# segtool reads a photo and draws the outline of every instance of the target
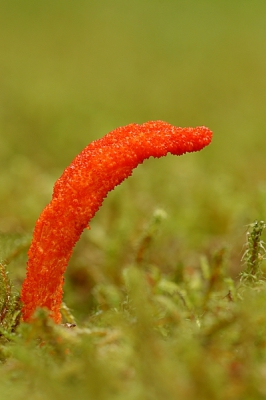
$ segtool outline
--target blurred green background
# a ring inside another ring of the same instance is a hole
[[[161,233],[151,255],[151,260],[164,268],[181,262],[197,266],[199,252],[211,253],[213,249],[225,246],[228,250],[229,267],[234,271],[239,269],[246,226],[256,218],[265,220],[266,200],[265,168],[266,42],[266,2],[261,0],[218,0],[214,1],[146,0],[125,1],[55,0],[38,1],[28,0],[0,0],[0,229],[2,235],[29,236],[42,209],[50,199],[54,182],[75,156],[91,141],[100,137],[117,127],[133,122],[142,123],[149,120],[161,119],[178,126],[206,125],[214,131],[213,143],[201,152],[178,158],[172,156],[159,160],[149,160],[136,170],[130,179],[110,194],[91,225],[92,230],[85,233],[74,254],[69,271],[73,285],[83,286],[87,272],[90,268],[95,280],[102,281],[102,271],[109,271],[112,277],[130,260],[130,252],[154,210],[159,207],[167,212],[168,218],[163,224]],[[19,263],[23,268],[21,275],[25,273],[25,253]]]

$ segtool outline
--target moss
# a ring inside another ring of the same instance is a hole
[[[266,396],[265,317],[265,262],[254,244],[265,242],[265,231],[250,241],[244,237],[248,228],[252,239],[253,224],[266,219],[265,150],[265,29],[266,3],[259,0],[240,2],[224,1],[123,1],[57,0],[42,2],[1,0],[0,9],[1,72],[0,77],[0,166],[0,217],[1,305],[4,318],[0,338],[0,392],[2,398],[13,400],[36,400],[101,399],[106,400],[215,399],[263,400]],[[55,326],[43,311],[38,311],[33,324],[17,324],[17,295],[25,276],[26,254],[35,221],[50,198],[53,184],[63,169],[84,146],[114,128],[133,122],[140,123],[152,119],[162,119],[179,126],[208,125],[215,133],[213,145],[201,154],[177,159],[149,160],[105,200],[103,207],[77,245],[65,277],[66,326]],[[168,218],[153,226],[153,210],[164,209]],[[243,279],[246,273],[259,279]]]

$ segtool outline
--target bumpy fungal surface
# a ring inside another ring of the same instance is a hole
[[[23,305],[21,318],[25,321],[29,321],[37,307],[47,308],[56,324],[61,322],[60,308],[63,294],[63,276],[74,247],[82,232],[86,227],[101,205],[107,194],[124,180],[131,175],[133,169],[150,157],[161,157],[170,153],[178,156],[188,152],[199,151],[211,142],[212,133],[207,127],[185,128],[175,127],[165,122],[159,121],[151,121],[141,125],[131,124],[114,130],[102,138],[91,143],[81,152],[65,170],[55,184],[52,199],[42,212],[36,224],[31,245],[28,253],[27,274],[22,286],[21,297]]]

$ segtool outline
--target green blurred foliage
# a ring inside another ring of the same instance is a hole
[[[25,274],[27,244],[36,219],[51,197],[54,182],[72,160],[87,144],[119,126],[159,119],[180,126],[206,125],[214,131],[213,143],[201,152],[179,158],[171,156],[158,160],[149,159],[130,178],[109,195],[91,224],[91,231],[85,232],[75,250],[66,275],[65,300],[79,320],[86,320],[91,313],[117,307],[123,297],[124,271],[135,261],[142,242],[146,236],[156,209],[162,208],[168,217],[163,221],[145,252],[145,263],[140,262],[138,266],[149,274],[149,280],[156,283],[160,274],[168,274],[167,287],[180,281],[183,270],[187,271],[196,289],[198,272],[204,263],[220,254],[226,254],[226,268],[234,278],[239,274],[247,224],[265,218],[266,206],[265,158],[266,48],[266,3],[262,0],[231,1],[163,0],[113,0],[48,0],[44,2],[29,0],[0,0],[0,262],[6,263],[18,289]],[[133,391],[130,399],[141,398],[153,378],[162,384],[161,398],[175,398],[176,393],[187,398],[255,398],[243,396],[241,384],[249,373],[248,362],[253,362],[254,353],[241,349],[237,361],[231,360],[232,347],[224,351],[222,338],[211,330],[219,329],[219,319],[210,321],[210,333],[220,345],[219,350],[208,341],[209,352],[193,339],[194,330],[183,322],[180,336],[165,344],[154,337],[148,321],[146,326],[150,341],[151,360],[147,359],[147,351],[137,336],[138,326],[132,331],[125,327],[131,344],[125,343],[115,373],[111,362],[105,372],[98,373],[106,359],[98,359],[91,347],[87,350],[93,361],[75,360],[65,366],[60,376],[59,367],[52,362],[55,379],[46,393],[57,393],[57,398],[67,398],[67,394],[84,397],[79,391],[74,371],[88,369],[92,375],[106,379],[107,390],[115,390],[111,384],[113,375],[122,370],[127,377],[122,397],[129,386]],[[251,303],[237,310],[237,322],[229,321],[229,340],[253,345],[253,331],[243,332],[253,322],[252,305],[259,310],[259,319],[263,319],[263,300],[251,296]],[[16,360],[6,367],[3,382],[7,396],[11,389],[4,379],[10,373],[21,385],[21,364],[31,375],[36,368],[35,354],[30,360],[20,344],[15,344],[14,351]],[[164,355],[158,364],[168,372],[179,359],[178,370],[181,375],[179,392],[152,367],[158,361],[157,344]],[[81,373],[81,380],[94,398],[107,398],[105,390],[93,385],[94,377],[87,382]],[[167,309],[175,325],[181,317],[168,298],[162,296],[157,299]],[[255,395],[257,379],[265,376],[265,362],[251,376],[250,386],[245,389]],[[224,380],[231,379],[235,384],[219,397],[215,391],[216,383],[221,390]],[[39,385],[44,376],[45,364],[39,364],[33,384]],[[116,342],[109,353],[118,356],[121,349]],[[218,363],[220,353],[226,369],[226,378]],[[182,297],[187,304],[197,301],[197,289],[193,298]],[[14,398],[23,398],[28,389],[26,383],[20,397],[19,388]],[[136,347],[147,360],[147,365],[138,359]],[[141,314],[140,299],[135,296],[136,310]],[[202,357],[215,365],[216,376]],[[85,351],[79,341],[74,352]],[[202,362],[204,367],[197,376],[194,372]],[[134,388],[132,374],[137,374],[137,384]],[[221,265],[213,261],[214,271]],[[66,380],[70,386],[60,390]],[[182,353],[182,340],[187,350]],[[147,312],[138,316],[145,320]],[[158,398],[154,393],[146,399]],[[209,300],[209,291],[202,302]],[[35,398],[47,398],[38,393]],[[112,314],[110,325],[116,320]],[[174,348],[173,361],[169,358]],[[202,380],[208,383],[205,390]]]
[[[214,131],[213,143],[202,152],[178,158],[171,156],[161,160],[149,160],[136,170],[130,179],[110,194],[79,245],[79,263],[109,269],[111,276],[125,263],[129,249],[133,246],[154,209],[161,207],[169,214],[156,256],[161,260],[167,255],[168,263],[180,262],[184,257],[193,264],[197,251],[228,245],[232,254],[231,269],[237,270],[246,224],[265,215],[266,186],[264,175],[264,131],[266,82],[265,25],[266,5],[264,1],[163,1],[64,1],[58,0],[42,2],[30,1],[0,0],[0,167],[0,232],[28,234],[43,207],[50,199],[54,181],[80,150],[92,140],[99,138],[112,129],[133,122],[141,123],[153,119],[161,119],[180,126],[206,125]]]

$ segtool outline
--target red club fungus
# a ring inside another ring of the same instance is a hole
[[[213,134],[207,127],[186,128],[175,127],[163,121],[151,121],[142,125],[134,124],[115,129],[104,137],[89,144],[73,161],[65,170],[55,184],[52,199],[42,212],[36,224],[31,245],[28,253],[27,274],[22,287],[21,298],[23,304],[22,317],[24,321],[29,321],[37,307],[47,308],[56,324],[61,322],[60,308],[63,294],[63,276],[74,247],[82,232],[101,205],[108,192],[130,175],[134,169],[146,159],[152,156],[157,158],[170,154],[181,155],[187,152],[199,151],[210,143]]]

